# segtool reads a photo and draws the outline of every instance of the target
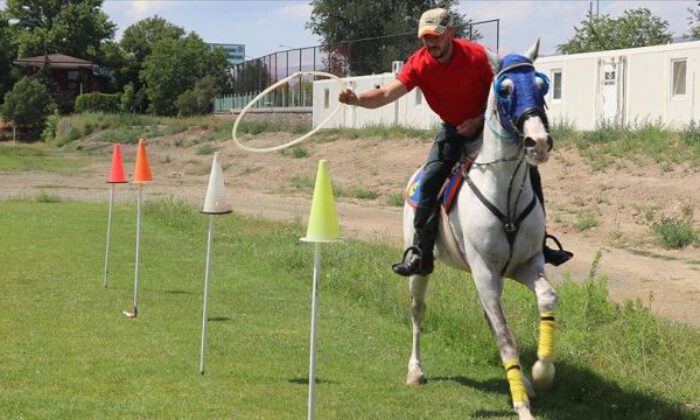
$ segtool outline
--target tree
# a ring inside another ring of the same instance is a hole
[[[669,22],[654,15],[646,8],[624,10],[624,15],[616,19],[606,15],[595,16],[590,11],[586,18],[579,25],[574,27],[576,32],[573,38],[562,44],[558,45],[558,50],[565,54],[572,54],[595,51],[641,47],[645,46],[662,44],[671,42],[672,37],[668,30]]]
[[[175,104],[178,96],[195,85],[196,81],[206,76],[212,76],[216,81],[218,86],[224,86],[227,75],[228,63],[225,53],[220,49],[210,50],[206,44],[194,32],[181,39],[164,38],[154,44],[151,54],[146,57],[140,76],[141,80],[145,85],[150,103],[149,108],[150,112],[161,115],[175,115],[176,108]]]
[[[366,74],[390,71],[391,61],[405,59],[421,45],[416,36],[418,20],[423,12],[431,8],[440,7],[448,9],[452,16],[457,36],[463,37],[470,21],[455,11],[457,0],[390,0],[386,1],[364,0],[313,0],[311,17],[306,27],[322,37],[327,53],[335,51],[336,56],[339,48],[333,45],[341,42],[381,37],[389,35],[406,34],[406,36],[349,43],[349,47],[344,49],[352,74]],[[331,57],[331,61],[337,61],[338,57]]]
[[[113,38],[116,25],[110,21],[101,8],[104,0],[7,0],[7,17],[16,19],[18,53],[20,57],[34,56],[55,53],[61,53],[87,59],[95,60],[99,59],[101,42]]]
[[[13,28],[9,25],[9,20],[6,13],[0,9],[0,104],[5,94],[12,86],[16,79],[17,72],[12,63],[16,56],[16,46],[14,32]]]
[[[22,127],[37,126],[42,124],[47,115],[51,113],[55,106],[47,89],[44,85],[34,78],[24,77],[14,85],[13,89],[6,94],[0,112],[5,120],[12,121],[14,127]]]
[[[159,41],[166,38],[171,39],[182,39],[185,35],[185,30],[156,15],[151,18],[144,19],[130,26],[125,30],[120,43],[125,52],[133,56],[136,61],[140,63],[151,53],[153,46]]]
[[[690,32],[689,37],[695,40],[700,40],[700,1],[694,11],[691,7],[687,9],[690,15],[687,20],[688,20],[688,24]]]
[[[181,40],[185,35],[185,30],[156,15],[153,17],[141,20],[125,29],[119,45],[123,61],[117,69],[117,85],[122,88],[128,84],[132,84],[135,93],[134,104],[136,110],[144,110],[148,105],[146,90],[139,76],[143,69],[145,59],[150,55],[155,44],[164,39]]]
[[[194,88],[186,91],[179,95],[176,102],[178,110],[178,115],[187,116],[192,115],[203,114],[208,111],[213,99],[218,95],[220,91],[216,79],[211,76],[206,76],[195,83]]]

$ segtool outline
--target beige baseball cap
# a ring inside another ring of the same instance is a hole
[[[422,38],[427,35],[439,36],[448,29],[452,24],[450,16],[447,10],[442,8],[435,8],[426,11],[422,15],[419,22],[418,33],[418,37]]]

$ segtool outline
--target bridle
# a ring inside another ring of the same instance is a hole
[[[509,246],[509,256],[500,273],[504,275],[512,259],[514,242],[521,223],[536,206],[537,198],[534,192],[531,200],[522,212],[516,216],[517,206],[529,176],[529,163],[525,161],[523,125],[526,120],[533,116],[538,116],[544,124],[546,132],[549,133],[549,125],[545,111],[546,105],[544,98],[548,90],[549,84],[548,78],[542,73],[536,71],[531,61],[522,56],[507,56],[502,64],[510,57],[514,62],[503,67],[497,75],[493,87],[496,98],[496,106],[485,115],[486,124],[493,134],[503,141],[508,141],[517,148],[515,155],[488,162],[481,162],[473,161],[472,165],[476,167],[485,167],[505,162],[518,161],[509,182],[507,197],[506,215],[485,197],[468,175],[467,182],[473,192],[486,208],[503,223],[503,227]],[[512,207],[510,205],[516,176],[524,162],[525,172]],[[508,76],[513,82],[513,88],[509,96],[502,95],[503,83]],[[524,96],[531,94],[519,103],[515,92],[522,88]],[[498,120],[506,133],[501,132],[494,125],[494,119]],[[544,84],[541,88],[537,87],[535,77],[540,77]],[[531,77],[532,84],[523,83]],[[512,73],[520,74],[516,80]]]

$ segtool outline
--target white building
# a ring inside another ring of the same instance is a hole
[[[593,129],[598,121],[604,120],[626,124],[644,121],[660,121],[668,126],[679,128],[688,124],[692,119],[700,120],[699,85],[696,75],[700,70],[700,41],[694,41],[639,48],[596,52],[580,54],[539,57],[536,62],[537,69],[550,77],[551,84],[547,99],[549,119],[553,121],[567,121],[583,131]],[[343,106],[330,122],[327,127],[361,127],[369,125],[388,125],[395,124],[420,128],[430,128],[440,121],[430,109],[417,88],[396,102],[375,110]],[[334,80],[322,80],[314,83],[313,122],[315,126],[326,118],[336,107],[339,85]],[[386,84],[395,77],[391,72],[379,75],[353,77],[344,79],[357,92]]]

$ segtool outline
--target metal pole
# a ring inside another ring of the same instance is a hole
[[[310,356],[309,379],[308,414],[308,420],[314,420],[315,393],[315,380],[316,358],[317,319],[318,290],[320,275],[320,260],[321,256],[319,243],[315,243],[314,254],[314,265],[313,278],[312,301],[311,327],[310,340]]]
[[[497,27],[497,32],[496,37],[497,35],[496,46],[496,51],[497,55],[499,53],[500,41],[500,20],[498,20],[496,21]]]
[[[108,278],[109,268],[108,270],[109,262],[109,254],[111,238],[111,232],[112,214],[113,206],[114,188],[114,184],[110,182],[110,192],[109,205],[108,218],[107,235],[105,256],[104,273],[104,288],[107,288],[108,284]]]
[[[137,317],[138,313],[137,309],[138,301],[138,284],[140,273],[140,250],[141,228],[141,215],[142,193],[142,184],[138,182],[138,190],[137,213],[137,233],[136,240],[135,263],[135,276],[134,287],[133,310],[131,314],[126,315],[132,317]]]
[[[210,278],[211,256],[211,250],[214,232],[214,216],[210,215],[207,250],[205,273],[205,280],[203,304],[202,327],[201,347],[200,358],[200,364],[199,371],[201,375],[204,375],[205,369],[206,338],[208,314],[208,301]]]

